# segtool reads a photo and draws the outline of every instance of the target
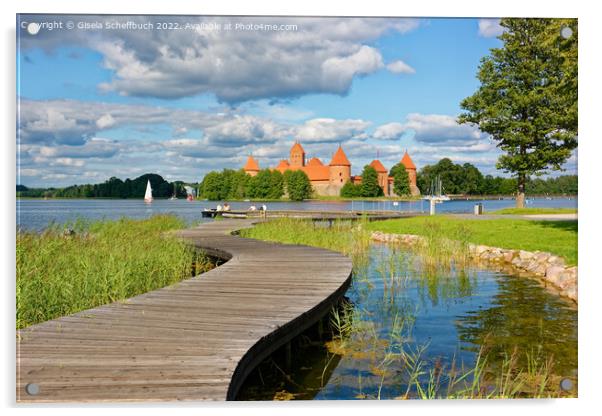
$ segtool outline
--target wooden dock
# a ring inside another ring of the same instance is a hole
[[[109,304],[29,327],[18,332],[16,398],[19,403],[44,402],[97,402],[203,400],[233,400],[246,377],[262,360],[324,316],[345,292],[350,282],[352,266],[350,259],[336,252],[299,245],[283,245],[238,237],[230,234],[235,230],[251,226],[256,220],[236,220],[232,219],[203,224],[197,228],[181,231],[180,235],[199,248],[228,261],[222,265],[197,277],[120,302]]]

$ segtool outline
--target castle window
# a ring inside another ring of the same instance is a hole
[[[339,176],[342,176],[342,174],[343,173],[339,172]]]
[[[343,181],[342,177],[340,180],[341,184]]]

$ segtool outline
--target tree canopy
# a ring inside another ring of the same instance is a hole
[[[498,160],[497,168],[513,174],[517,179],[517,206],[523,207],[526,179],[531,175],[540,175],[551,170],[560,170],[577,146],[577,19],[506,18],[500,21],[505,30],[499,38],[503,43],[503,47],[491,49],[490,54],[482,59],[477,76],[481,84],[475,93],[461,102],[461,107],[467,111],[460,116],[459,122],[476,124],[481,131],[488,133],[504,153]],[[573,35],[566,38],[561,35],[562,27],[570,27]]]
[[[398,163],[391,168],[389,175],[394,178],[393,186],[393,190],[396,195],[401,196],[410,195],[411,193],[409,181],[409,176],[405,167],[402,163]]]

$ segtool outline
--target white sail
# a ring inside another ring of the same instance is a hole
[[[150,182],[150,180],[148,180],[144,199],[145,202],[152,202],[153,198],[152,194],[152,190]]]

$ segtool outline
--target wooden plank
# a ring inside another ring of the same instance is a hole
[[[236,230],[253,226],[257,219],[236,220],[231,219],[203,224],[196,228],[180,231],[179,235],[192,245],[227,260],[224,264],[197,277],[123,301],[101,306],[23,329],[17,333],[17,399],[18,403],[35,402],[94,402],[204,400],[233,400],[244,379],[255,366],[276,349],[317,321],[340,299],[349,284],[351,273],[351,260],[337,252],[298,245],[287,245],[242,238],[231,234]],[[39,394],[27,395],[26,386],[31,383],[38,384]]]

